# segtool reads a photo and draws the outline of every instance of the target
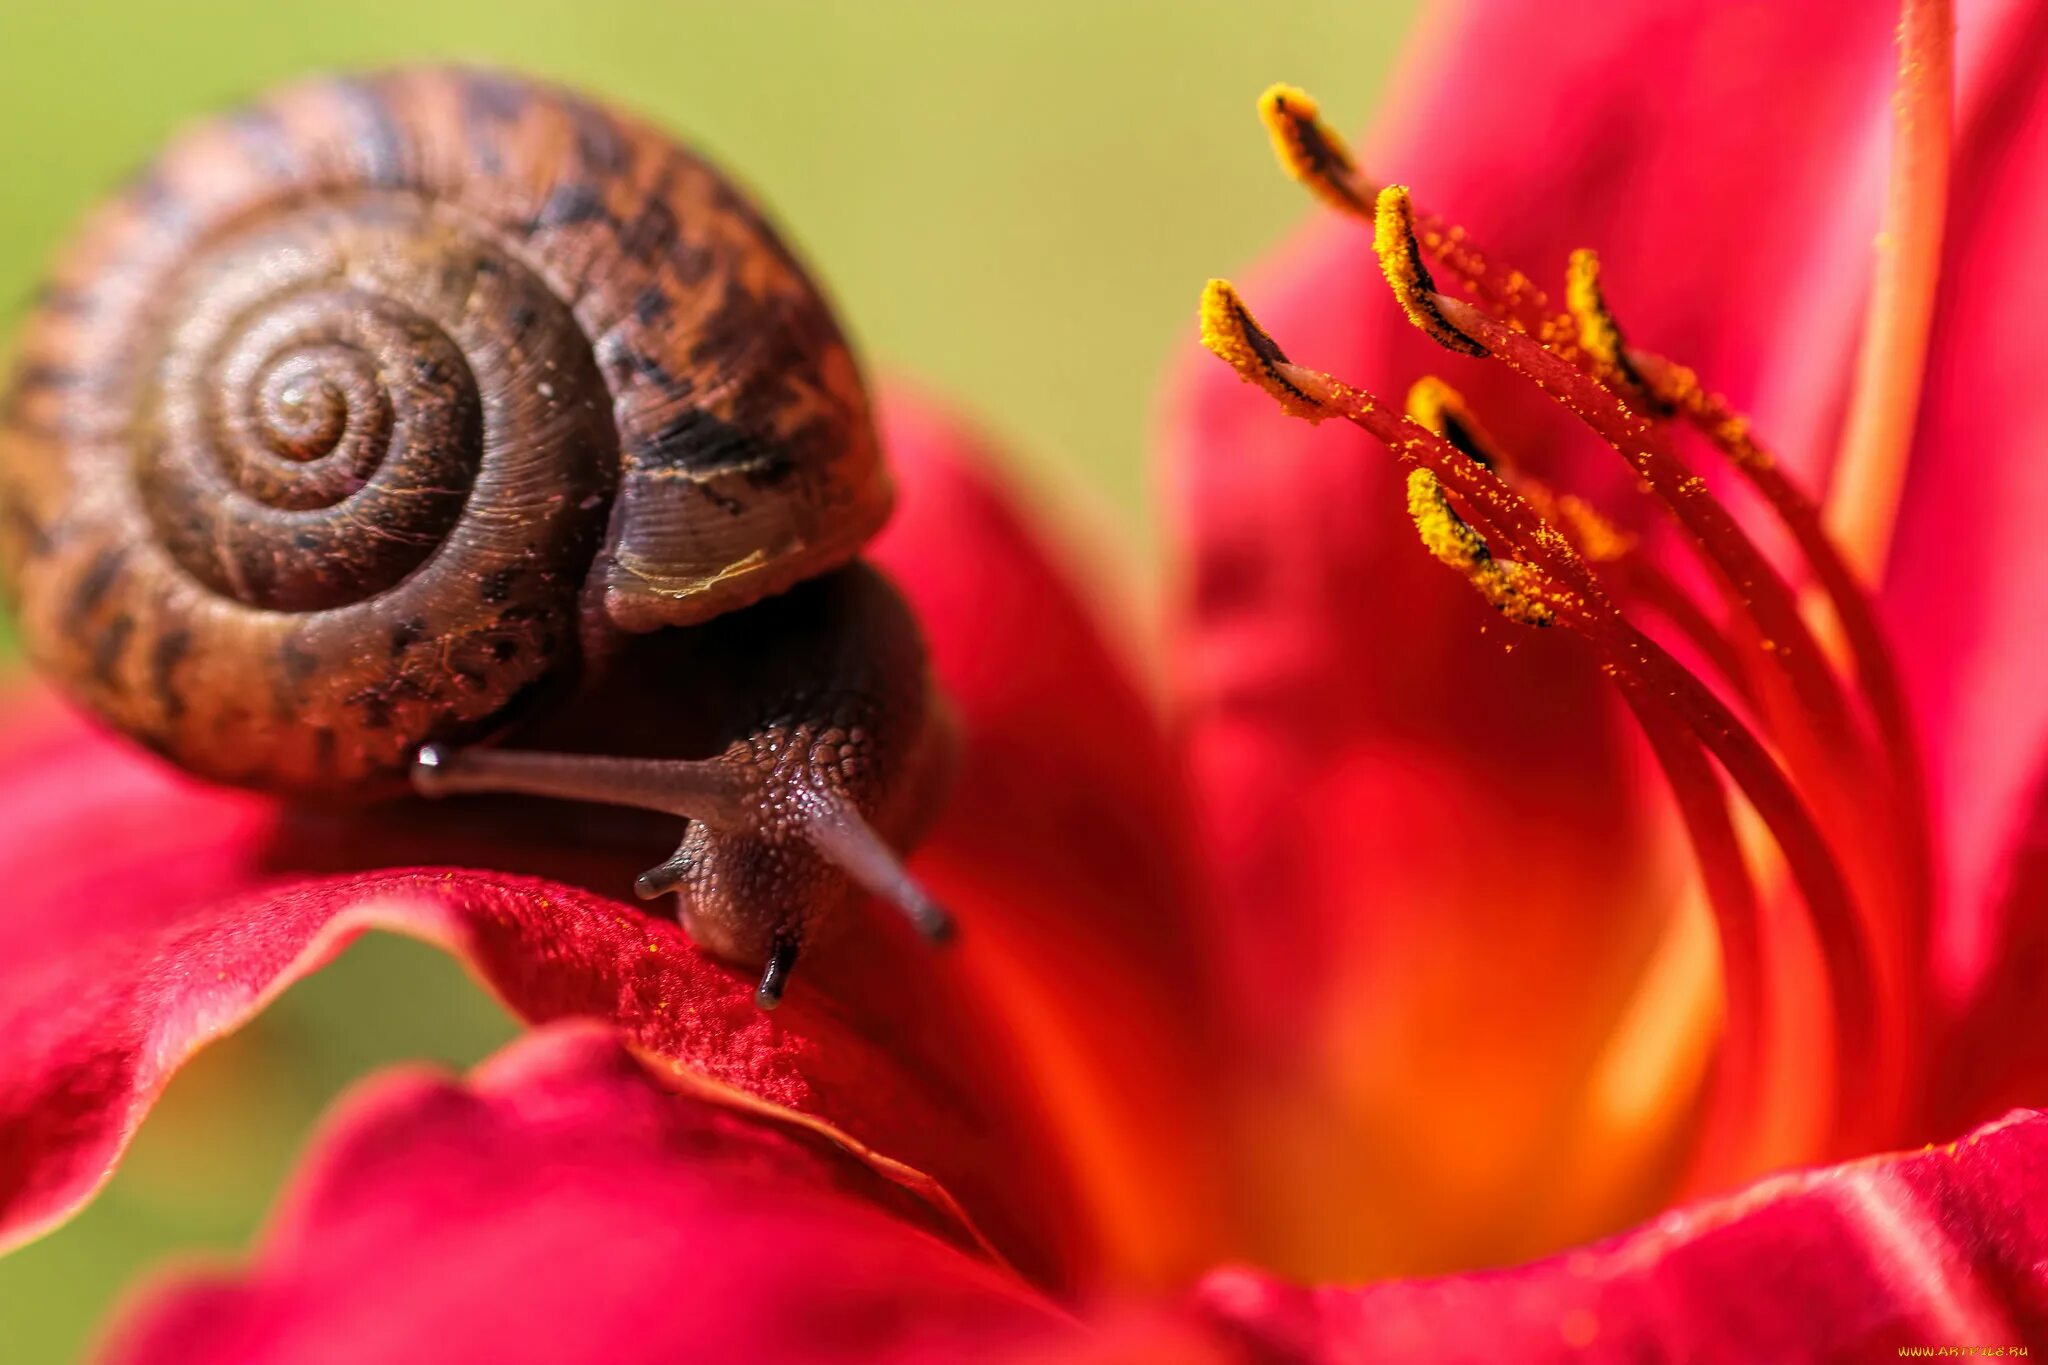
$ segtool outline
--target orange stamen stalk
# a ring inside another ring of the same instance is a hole
[[[1405,405],[1408,418],[1445,439],[1482,464],[1499,472],[1507,484],[1532,504],[1540,518],[1562,529],[1582,558],[1601,566],[1603,576],[1611,573],[1634,599],[1640,600],[1678,629],[1746,703],[1754,705],[1749,676],[1740,667],[1733,643],[1689,592],[1652,560],[1640,553],[1637,538],[1614,527],[1581,499],[1557,493],[1546,484],[1528,475],[1477,419],[1457,391],[1439,377],[1425,376],[1412,385]]]
[[[1431,337],[1466,352],[1476,346],[1539,385],[1611,445],[1684,524],[1758,632],[1753,638],[1775,666],[1757,671],[1765,715],[1830,828],[1854,833],[1867,827],[1855,799],[1864,764],[1838,680],[1811,632],[1790,587],[1711,492],[1657,438],[1649,420],[1635,412],[1587,369],[1605,371],[1640,386],[1640,376],[1623,363],[1622,338],[1599,292],[1591,258],[1580,257],[1573,275],[1573,311],[1580,321],[1580,363],[1551,350],[1471,304],[1442,295],[1414,298],[1427,279],[1408,263],[1421,252],[1409,229],[1413,214],[1404,189],[1388,186],[1379,198],[1374,243],[1397,298],[1412,320]],[[1905,1050],[1918,1000],[1903,984],[1909,974],[1901,952],[1909,931],[1891,890],[1866,884],[1866,895],[1850,902],[1864,919],[1866,937],[1874,944],[1875,990],[1888,1054]],[[1777,686],[1781,676],[1794,692],[1788,699]]]
[[[1830,810],[1853,806],[1852,792],[1865,766],[1840,682],[1800,610],[1796,594],[1702,480],[1696,477],[1662,441],[1653,425],[1583,369],[1462,301],[1439,295],[1429,303],[1432,314],[1555,397],[1617,451],[1686,528],[1717,571],[1731,599],[1754,624],[1752,661],[1773,735]],[[1793,695],[1785,697],[1779,679],[1789,682]],[[1391,188],[1383,196],[1383,205],[1395,194]]]
[[[1877,241],[1872,290],[1858,358],[1853,393],[1828,504],[1828,527],[1866,582],[1875,580],[1882,568],[1904,486],[1932,324],[1945,223],[1952,129],[1954,20],[1951,0],[1905,0],[1899,32],[1899,65],[1884,223]]]
[[[1464,302],[1438,294],[1432,304],[1451,326],[1549,393],[1617,451],[1681,521],[1750,612],[1773,657],[1793,684],[1803,709],[1838,740],[1847,733],[1844,697],[1801,613],[1791,588],[1701,480],[1658,443],[1648,422],[1572,364]]]
[[[1765,1056],[1767,1049],[1787,1046],[1789,1040],[1766,1037],[1774,1030],[1767,1008],[1759,901],[1728,808],[1726,794],[1698,741],[1650,698],[1633,686],[1622,689],[1670,786],[1696,860],[1716,925],[1723,986],[1723,1033],[1713,1078],[1714,1098],[1706,1107],[1707,1123],[1697,1137],[1695,1164],[1710,1171],[1740,1168],[1744,1131],[1764,1090]]]
[[[1827,598],[1882,745],[1895,788],[1891,840],[1903,870],[1900,890],[1907,922],[1907,945],[1917,950],[1924,942],[1932,872],[1924,810],[1924,780],[1898,674],[1868,598],[1843,554],[1824,527],[1819,506],[1792,482],[1722,396],[1705,389],[1691,370],[1651,353],[1633,352],[1634,361],[1654,391],[1708,440],[1759,492],[1794,539]]]

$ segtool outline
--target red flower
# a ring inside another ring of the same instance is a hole
[[[419,934],[459,953],[536,1032],[464,1083],[410,1075],[373,1083],[335,1118],[247,1268],[158,1284],[115,1330],[115,1359],[1236,1358],[1805,1358],[2048,1341],[2048,1118],[2001,1108],[2043,1102],[2048,1063],[2031,1010],[2048,968],[2048,696],[2031,678],[2044,635],[2024,538],[2048,510],[2026,363],[2042,310],[2028,238],[2048,200],[2048,24],[2036,6],[1964,6],[1951,188],[1941,194],[1941,4],[1910,7],[1909,174],[1892,178],[1890,270],[1859,362],[1863,242],[1880,213],[1890,17],[1864,6],[1622,5],[1581,28],[1531,0],[1464,7],[1368,157],[1473,230],[1465,240],[1344,166],[1296,97],[1268,102],[1283,144],[1335,212],[1250,288],[1270,335],[1222,288],[1211,292],[1211,343],[1318,427],[1292,421],[1205,356],[1177,392],[1172,446],[1188,573],[1167,680],[1170,727],[1099,621],[967,437],[910,399],[887,414],[905,505],[878,554],[919,608],[967,738],[960,785],[918,868],[964,922],[960,952],[939,961],[882,918],[819,957],[774,1016],[673,927],[611,897],[643,862],[449,808],[348,822],[200,787],[28,700],[0,745],[0,885],[0,1235],[17,1242],[58,1222],[99,1186],[172,1069],[368,926]],[[1794,490],[1848,485],[1826,512],[1855,564],[1878,576],[1882,652]],[[1392,390],[1429,374],[1411,426],[1276,349],[1351,382]],[[1583,244],[1563,323],[1528,291]],[[1738,428],[1663,355],[1691,364],[1755,422]],[[1683,534],[1643,511],[1640,482],[1686,514]],[[1452,1271],[1352,1290],[1287,1284]],[[1773,441],[1789,483],[1756,464],[1748,431]],[[1988,1123],[1957,1143],[1907,1156],[1877,1154]],[[1828,465],[1847,412],[1847,468]]]

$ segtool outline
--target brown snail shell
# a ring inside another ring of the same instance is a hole
[[[24,333],[0,423],[0,554],[30,657],[109,722],[205,777],[300,792],[338,792],[402,773],[423,741],[483,735],[607,635],[701,622],[849,562],[886,517],[891,498],[857,367],[818,291],[734,185],[660,131],[551,87],[484,71],[424,69],[307,83],[189,130],[89,224],[61,260]]]

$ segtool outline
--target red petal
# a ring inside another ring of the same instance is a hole
[[[1674,1213],[1610,1242],[1512,1270],[1348,1289],[1298,1289],[1244,1270],[1211,1275],[1198,1297],[1205,1310],[1275,1356],[1306,1361],[1629,1361],[1681,1359],[1702,1364],[1894,1359],[1907,1347],[2040,1347],[2048,1336],[2048,1115],[2021,1111],[1945,1148],[1770,1179],[1733,1196]]]
[[[246,1273],[180,1278],[154,1292],[116,1333],[112,1359],[131,1362],[297,1360],[627,1362],[665,1360],[949,1360],[1021,1336],[1050,1343],[1067,1335],[1062,1315],[1026,1283],[947,1242],[954,1229],[839,1148],[800,1129],[664,1090],[607,1033],[566,1026],[526,1038],[463,1085],[420,1074],[386,1076],[355,1094],[329,1124]]]
[[[2015,843],[2022,837],[2038,783],[2048,777],[2048,628],[2043,625],[2043,592],[2028,569],[2048,514],[2048,417],[2038,399],[2041,325],[2048,289],[2038,233],[2027,228],[2048,214],[2048,11],[2013,6],[2010,24],[1979,26],[1979,41],[1996,34],[1995,60],[1965,106],[1967,142],[1960,148],[1928,379],[1883,600],[1926,745],[1945,848],[1945,900],[1940,965],[1952,995],[1964,995],[1982,979],[2002,938],[2028,928],[2000,924],[1996,913]],[[2006,899],[2009,908],[2048,917],[2048,902]]]
[[[1929,1131],[1951,1131],[2017,1105],[2034,1106],[2048,1101],[2048,1033],[2039,1026],[2041,1003],[2048,994],[2048,764],[2042,765],[2031,810],[2006,875],[1996,914],[1999,938],[1989,968],[1949,1035],[1942,1039],[1939,1065],[1931,1081],[1934,1095]]]
[[[2010,1347],[2048,1342],[2048,1116],[2020,1112],[1945,1148],[1773,1179],[1599,1245],[1512,1270],[1350,1289],[1298,1289],[1247,1270],[1212,1273],[1182,1314],[1106,1312],[1084,1336],[1026,1285],[946,1244],[951,1228],[841,1151],[797,1130],[662,1092],[603,1035],[561,1030],[519,1045],[464,1087],[424,1078],[388,1078],[357,1098],[331,1128],[247,1272],[176,1282],[155,1292],[115,1335],[114,1359],[128,1361],[350,1358],[630,1361],[666,1359],[1178,1359],[1684,1360],[1750,1362],[1891,1357],[1899,1346]]]
[[[233,1028],[370,926],[418,935],[462,955],[516,1012],[533,1021],[583,1014],[611,1020],[648,1052],[682,1065],[701,1087],[739,1104],[787,1109],[945,1205],[948,1183],[1010,1251],[1041,1273],[1056,1273],[1057,1199],[1022,1146],[1030,1130],[988,1071],[972,1016],[942,968],[896,935],[855,935],[853,967],[821,971],[772,1018],[752,1006],[749,977],[701,957],[676,925],[562,882],[496,872],[408,869],[302,880],[261,890],[266,860],[305,866],[324,849],[338,863],[363,854],[335,841],[360,837],[391,853],[407,850],[399,834],[367,824],[280,826],[264,802],[203,791],[100,737],[78,735],[62,748],[0,772],[0,814],[21,837],[0,853],[0,884],[23,889],[5,922],[0,988],[0,1237],[14,1242],[61,1220],[100,1184],[172,1071],[200,1044]],[[507,828],[503,849],[454,824],[421,828],[415,841],[512,867],[543,861],[587,869],[603,860],[551,851]]]
[[[1199,1167],[1199,1136],[1211,1127],[1202,1109],[1212,1051],[1199,972],[1200,890],[1192,878],[1182,784],[1160,721],[1085,595],[993,472],[998,462],[982,439],[926,402],[898,389],[883,404],[885,445],[905,487],[901,507],[875,554],[911,598],[934,646],[936,671],[969,736],[957,787],[917,866],[968,921],[961,956],[975,993],[1020,1041],[1020,1061],[1069,1154],[1112,1278],[1181,1279],[1213,1257],[1213,1178]],[[1129,584],[1097,581],[1087,598],[1118,612]]]

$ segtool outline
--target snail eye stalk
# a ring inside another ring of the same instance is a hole
[[[953,919],[919,883],[848,795],[835,790],[827,772],[808,761],[765,769],[748,754],[704,760],[671,760],[428,745],[419,750],[412,772],[413,785],[422,795],[511,794],[645,809],[690,820],[695,828],[671,857],[640,875],[634,889],[643,900],[675,892],[700,915],[711,898],[727,895],[714,865],[744,858],[757,875],[737,881],[765,886],[771,894],[735,909],[767,933],[746,936],[766,946],[726,954],[766,961],[756,1002],[769,1009],[779,1001],[802,940],[803,923],[790,917],[785,905],[807,902],[806,888],[785,852],[794,843],[829,866],[850,885],[892,906],[928,941],[942,945],[954,936]]]
[[[798,954],[798,945],[794,937],[778,936],[775,940],[759,981],[755,994],[755,1002],[762,1010],[773,1010],[779,1005],[786,989],[788,977]]]

